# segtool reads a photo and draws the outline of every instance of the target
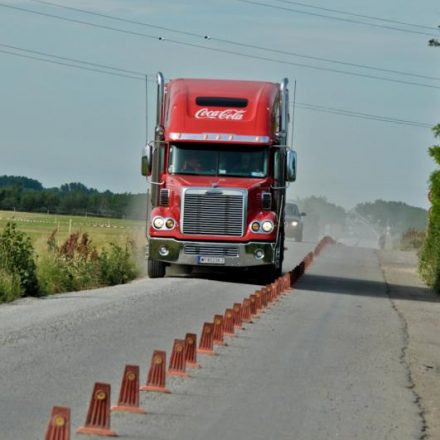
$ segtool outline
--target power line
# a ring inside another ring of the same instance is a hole
[[[324,14],[312,12],[290,8],[261,2],[253,0],[235,0],[239,2],[261,6],[274,9],[286,11],[323,18],[339,21],[351,23],[360,24],[373,27],[380,28],[408,33],[416,34],[420,35],[433,36],[437,35],[432,32],[430,33],[414,30],[401,28],[358,20],[347,18],[332,16]]]
[[[91,63],[87,61],[72,58],[64,57],[34,50],[26,49],[0,43],[0,47],[6,47],[21,51],[30,53],[36,55],[30,55],[23,53],[12,52],[4,49],[0,49],[0,53],[11,55],[27,59],[40,61],[71,68],[83,70],[126,78],[139,81],[145,81],[146,76],[148,82],[155,83],[153,79],[148,79],[148,75],[139,73],[139,76],[135,76],[117,72],[111,72],[102,69],[113,69],[119,71],[136,72],[103,64]],[[324,106],[302,102],[297,102],[296,107],[309,110],[335,114],[341,116],[346,116],[373,120],[395,124],[427,128],[431,128],[432,124],[418,122],[372,114],[359,112],[337,108]],[[87,65],[91,64],[97,67],[87,67],[72,63],[83,63]],[[56,58],[54,60],[47,59],[50,57]],[[57,61],[61,59],[65,61]]]
[[[167,39],[166,41],[178,44],[183,44],[190,47],[206,49],[222,53],[230,54],[253,59],[257,59],[270,62],[301,67],[314,70],[331,72],[351,76],[360,77],[397,83],[408,85],[417,86],[436,89],[440,89],[440,87],[438,86],[422,83],[410,81],[394,79],[380,76],[346,71],[338,69],[310,65],[306,64],[287,61],[262,56],[252,55],[240,52],[230,50],[215,48],[208,48],[208,47],[190,43],[181,43],[175,40]]]
[[[207,40],[215,41],[226,44],[245,48],[249,48],[263,51],[318,61],[343,65],[377,71],[431,80],[440,80],[440,77],[431,76],[391,69],[377,67],[364,64],[360,64],[338,60],[302,54],[295,52],[288,51],[271,48],[220,38],[205,35],[152,24],[135,20],[128,19],[106,14],[75,7],[67,6],[44,0],[28,0],[36,3],[46,5],[90,15],[117,21],[166,31]]]
[[[341,116],[345,116],[369,120],[373,120],[383,122],[395,124],[410,126],[425,128],[432,128],[433,124],[419,122],[406,120],[390,117],[385,116],[366,113],[358,112],[337,108],[305,103],[303,102],[296,103],[296,107],[308,110],[334,114]]]
[[[303,63],[299,63],[262,56],[255,55],[231,50],[209,47],[194,43],[184,42],[168,38],[159,37],[139,32],[116,28],[111,26],[97,24],[81,20],[73,19],[52,14],[35,11],[20,7],[0,3],[0,7],[2,7],[38,15],[89,26],[131,35],[144,37],[155,40],[164,41],[178,45],[183,46],[232,55],[274,63],[288,65],[321,71],[325,71],[335,73],[352,76],[403,84],[407,85],[423,87],[435,89],[440,89],[440,86],[438,86],[422,83],[389,78],[380,76],[342,70],[333,68],[311,65]]]
[[[61,56],[40,51],[22,48],[17,46],[0,43],[0,47],[6,48],[42,56],[54,58],[59,60],[71,62],[110,70],[120,72],[127,74],[131,77],[134,75],[144,78],[146,74],[142,72],[125,69],[107,65],[91,62],[69,57]]]
[[[438,29],[434,27],[412,23],[395,20],[381,17],[359,14],[340,10],[327,8],[308,4],[290,0],[275,0],[281,3],[292,4],[313,9],[327,11],[325,12],[330,12],[347,15],[355,17],[364,18],[388,23],[392,23],[407,26],[415,27],[429,30],[434,31],[438,31]],[[30,0],[35,1],[37,0]]]
[[[120,73],[113,72],[92,68],[82,66],[68,63],[64,62],[51,60],[40,57],[23,54],[15,52],[8,51],[0,48],[0,53],[11,55],[23,58],[31,59],[45,62],[58,65],[94,72],[101,73],[114,76],[126,78],[137,80],[144,80],[143,78],[127,75]]]
[[[163,30],[200,38],[200,37],[204,37],[199,34],[191,32],[179,30],[175,30],[171,28],[142,22],[135,20],[118,17],[106,14],[75,7],[63,5],[56,3],[43,0],[27,0],[32,2],[55,7],[59,8],[73,11],[104,18],[115,20],[126,23],[149,27],[160,30]]]

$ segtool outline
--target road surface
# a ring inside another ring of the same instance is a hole
[[[202,369],[191,371],[191,378],[170,378],[167,383],[173,394],[141,393],[141,403],[148,412],[146,416],[118,414],[112,416],[112,428],[124,439],[178,440],[271,440],[371,439],[405,440],[423,438],[421,418],[406,366],[402,359],[406,338],[405,329],[389,298],[377,255],[373,249],[335,245],[325,249],[291,293],[229,341],[226,347],[217,348],[218,357],[200,357]],[[218,276],[210,279],[203,274],[196,277],[172,276],[157,280],[142,279],[127,285],[93,291],[60,295],[44,299],[28,299],[0,307],[0,438],[6,440],[43,439],[50,410],[54,404],[72,408],[72,438],[85,438],[74,434],[74,430],[84,422],[94,381],[112,383],[112,402],[116,401],[124,364],[139,364],[142,382],[145,378],[153,349],[164,349],[169,355],[174,338],[182,338],[187,331],[199,334],[203,323],[255,291],[253,280]],[[285,268],[291,269],[314,247],[313,243],[291,243],[288,247]]]

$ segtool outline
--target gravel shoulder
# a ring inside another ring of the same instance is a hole
[[[416,402],[419,407],[421,416],[424,420],[425,428],[424,439],[440,439],[440,394],[439,390],[440,378],[440,298],[424,285],[417,274],[417,255],[412,252],[390,251],[381,251],[379,255],[390,298],[403,323],[407,338],[402,354],[402,362],[409,367],[409,377],[415,396]]]

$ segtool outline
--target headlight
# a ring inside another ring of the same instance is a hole
[[[154,218],[152,223],[154,228],[159,229],[161,229],[163,227],[164,223],[165,222],[163,217],[162,217],[159,216]]]
[[[260,230],[260,226],[259,222],[253,222],[251,225],[251,230],[254,232],[258,232]]]
[[[295,227],[298,226],[298,221],[293,221],[292,220],[291,225]]]
[[[173,219],[169,218],[168,218],[165,223],[165,224],[168,230],[169,229],[173,229],[175,225],[175,221]]]
[[[272,232],[274,228],[274,223],[273,225],[272,221],[264,221],[261,226],[262,226],[262,230],[267,233],[268,233]]]

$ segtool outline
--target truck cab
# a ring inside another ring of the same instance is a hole
[[[259,268],[270,278],[281,273],[284,247],[284,225],[286,185],[296,178],[296,153],[286,146],[288,121],[288,101],[287,78],[280,84],[267,82],[199,79],[174,79],[166,84],[160,72],[158,76],[157,109],[155,139],[145,147],[142,159],[142,174],[151,179],[147,225],[148,251],[148,274],[153,278],[165,276],[166,265],[177,264],[196,266]]]

